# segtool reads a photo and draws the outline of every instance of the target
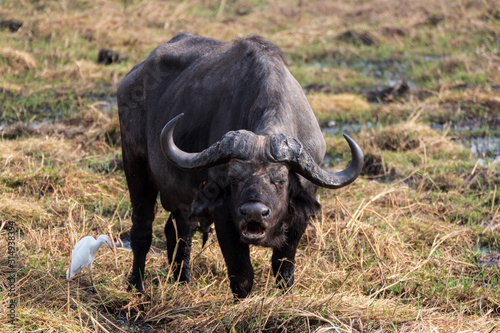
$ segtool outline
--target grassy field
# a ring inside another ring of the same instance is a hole
[[[24,24],[14,33],[0,23],[0,326],[1,332],[259,332],[500,332],[500,9],[494,0],[402,0],[291,1],[279,0],[90,1],[0,0],[0,20],[18,19]],[[116,89],[123,76],[159,44],[181,31],[227,40],[260,33],[285,51],[291,72],[302,85],[321,125],[325,128],[328,153],[326,165],[340,169],[348,160],[348,149],[340,134],[345,130],[354,137],[366,154],[363,176],[343,190],[319,190],[322,213],[308,228],[297,253],[296,285],[284,295],[273,284],[269,249],[251,248],[256,277],[251,297],[235,303],[231,294],[225,265],[214,234],[202,250],[200,234],[195,236],[192,254],[193,281],[185,287],[168,282],[170,275],[162,230],[168,214],[158,207],[154,225],[153,248],[148,255],[145,294],[141,297],[127,292],[125,282],[132,266],[132,253],[124,248],[99,252],[93,267],[98,295],[88,292],[88,276],[67,283],[65,275],[73,245],[85,235],[109,234],[117,243],[130,229],[131,208],[121,161],[120,132],[117,115]],[[119,51],[120,61],[107,66],[97,63],[99,49]],[[16,325],[9,324],[10,303],[15,302]],[[9,257],[9,236],[14,245]]]

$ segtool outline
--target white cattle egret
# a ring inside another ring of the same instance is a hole
[[[91,236],[87,236],[81,239],[76,245],[72,253],[70,267],[66,273],[68,281],[75,275],[79,273],[86,267],[90,268],[89,269],[90,280],[92,284],[93,289],[94,293],[95,291],[94,283],[92,277],[92,263],[98,250],[103,243],[109,248],[111,249],[111,242],[110,238],[106,235],[100,235],[96,240]]]

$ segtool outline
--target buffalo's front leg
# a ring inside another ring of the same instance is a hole
[[[231,289],[234,295],[239,298],[245,298],[250,292],[253,284],[254,274],[250,259],[249,246],[241,242],[239,233],[235,227],[233,221],[226,216],[215,216],[215,226],[217,238],[227,266]]]
[[[165,226],[165,233],[167,240],[167,249],[169,262],[173,265],[173,271],[175,280],[182,282],[190,282],[190,252],[192,243],[193,229],[189,222],[180,211],[175,211],[170,216]],[[175,221],[171,218],[173,214]]]
[[[272,264],[273,272],[276,278],[276,282],[278,286],[285,290],[292,287],[294,280],[295,256],[298,244],[305,230],[305,226],[299,226],[294,229],[289,229],[287,232],[287,240],[282,247],[273,249]]]

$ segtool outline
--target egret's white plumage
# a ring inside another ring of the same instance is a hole
[[[90,279],[93,287],[94,283],[92,277],[92,263],[98,250],[102,244],[106,244],[111,249],[111,242],[110,238],[106,235],[100,235],[96,240],[91,236],[87,236],[81,239],[76,245],[72,253],[71,260],[70,268],[66,272],[67,279],[71,279],[75,275],[81,272],[85,267],[89,268]]]

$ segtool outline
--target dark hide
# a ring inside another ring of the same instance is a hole
[[[311,163],[321,163],[325,153],[325,142],[315,117],[300,86],[287,69],[282,52],[275,46],[260,37],[251,37],[228,43],[187,34],[179,34],[167,43],[157,47],[145,61],[135,66],[122,81],[118,90],[118,103],[122,140],[124,167],[133,208],[131,238],[134,261],[129,283],[141,291],[144,277],[145,258],[151,244],[153,221],[158,192],[161,197],[161,204],[171,215],[165,227],[169,260],[174,261],[174,278],[187,283],[190,279],[190,256],[191,240],[195,230],[201,230],[207,238],[211,224],[215,223],[217,238],[226,262],[232,291],[237,297],[244,297],[250,292],[253,282],[253,270],[249,255],[249,244],[273,247],[272,266],[278,283],[286,289],[293,284],[294,259],[297,246],[310,218],[318,212],[320,207],[314,198],[318,187],[296,173],[284,162],[269,160],[265,139],[277,134],[300,140],[301,148],[309,154]],[[160,145],[160,134],[165,124],[181,113],[185,114],[175,129],[173,139],[179,148],[186,152],[200,152],[220,140],[228,131],[247,130],[257,135],[251,152],[254,159],[246,161],[232,160],[220,165],[195,171],[185,171],[173,165],[165,156]]]

